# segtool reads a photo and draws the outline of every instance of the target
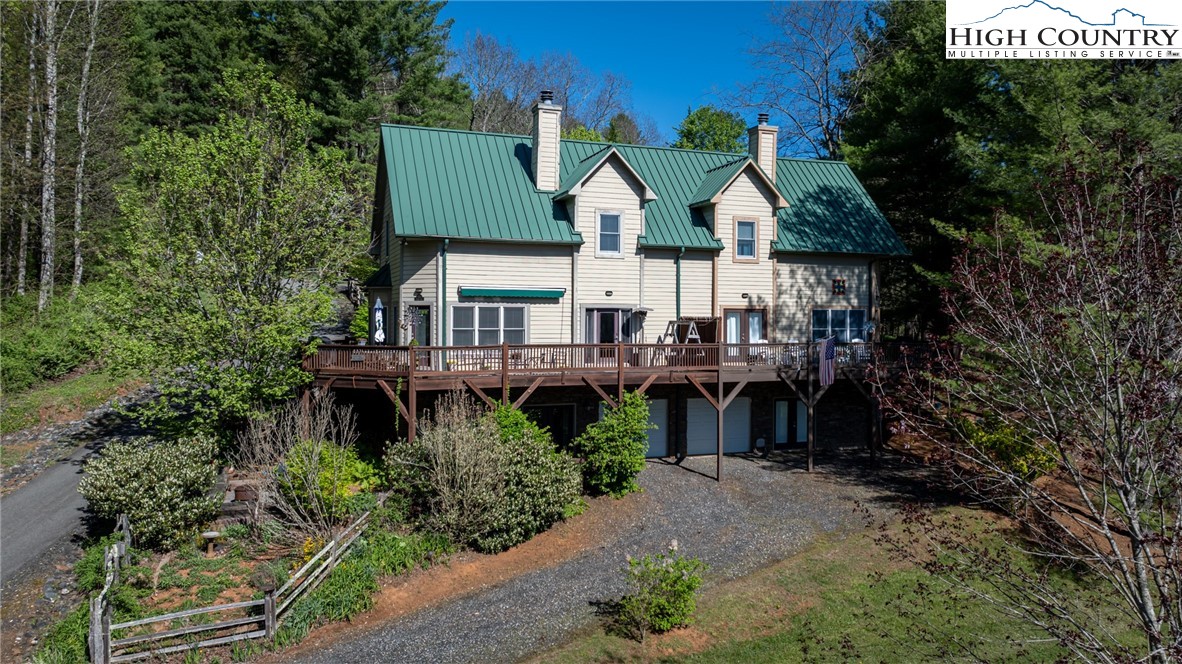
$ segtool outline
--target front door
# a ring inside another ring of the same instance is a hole
[[[431,319],[431,311],[430,306],[408,305],[406,313],[407,318],[406,322],[409,336],[408,344],[427,346],[431,345],[430,341]]]

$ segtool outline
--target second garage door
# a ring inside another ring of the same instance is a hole
[[[687,399],[687,451],[688,455],[712,454],[717,452],[717,417],[715,408],[705,399]],[[750,398],[738,397],[726,408],[724,416],[724,453],[746,452],[751,450],[750,431]]]

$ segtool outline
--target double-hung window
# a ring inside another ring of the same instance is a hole
[[[812,339],[819,340],[831,336],[836,336],[838,342],[848,343],[854,340],[865,340],[865,311],[860,309],[813,309],[812,314]]]
[[[503,343],[522,344],[526,342],[526,318],[524,305],[479,304],[481,305],[455,305],[452,310],[452,344],[457,346],[496,345]]]
[[[615,211],[599,211],[597,222],[597,243],[596,254],[602,256],[623,257],[622,244],[622,213]]]
[[[746,261],[757,261],[758,257],[756,253],[757,239],[757,221],[749,219],[740,219],[735,221],[735,235],[734,256],[735,260]]]

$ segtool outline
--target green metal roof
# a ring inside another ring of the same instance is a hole
[[[772,251],[790,253],[813,253],[903,256],[909,252],[846,163],[833,161],[790,159],[778,159],[776,173],[778,187],[791,206],[778,212],[778,236]]]
[[[390,125],[383,125],[374,227],[392,218],[396,237],[443,237],[489,241],[582,244],[582,236],[575,231],[563,203],[551,192],[537,191],[532,178],[531,137]],[[645,204],[647,233],[639,238],[640,246],[714,250],[722,249],[700,208],[690,207],[730,169],[742,167],[750,158],[733,154],[562,139],[559,180],[567,191],[590,172],[612,147],[658,197]],[[904,255],[907,251],[848,167],[842,162],[778,159],[776,187],[791,207],[777,212],[779,229],[775,252]]]
[[[727,164],[713,168],[706,172],[703,180],[692,196],[688,205],[692,207],[711,203],[713,198],[721,192],[742,169],[749,161],[749,157],[744,157]]]
[[[492,287],[469,287],[461,286],[459,290],[461,296],[472,297],[524,298],[543,299],[560,299],[566,292],[566,288],[535,289]]]
[[[534,186],[531,169],[531,139],[527,137],[389,125],[382,125],[380,148],[384,157],[387,178],[378,184],[378,199],[388,195],[392,202],[394,234],[399,237],[446,237],[489,241],[582,244],[582,237],[572,228],[564,204],[551,200],[551,193],[539,191]]]

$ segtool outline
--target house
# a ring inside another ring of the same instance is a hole
[[[610,389],[641,385],[653,402],[652,456],[734,452],[807,441],[810,421],[831,419],[819,444],[865,443],[874,424],[869,398],[856,368],[870,358],[878,314],[878,263],[908,252],[844,162],[777,158],[777,131],[764,114],[748,132],[750,155],[560,139],[562,110],[545,91],[534,107],[533,133],[528,137],[383,124],[371,238],[381,270],[368,283],[371,337],[367,347],[325,348],[307,364],[320,386],[386,391],[404,413],[419,410],[418,393],[461,387],[489,400],[521,387],[513,397],[565,441],[598,416],[598,403],[611,400]],[[842,380],[818,403],[809,342],[834,335],[841,345]],[[410,409],[390,388],[395,378],[401,378]]]

